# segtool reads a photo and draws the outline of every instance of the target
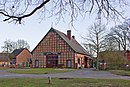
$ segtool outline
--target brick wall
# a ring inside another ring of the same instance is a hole
[[[31,58],[31,53],[26,49],[24,49],[16,58],[16,65],[21,64],[23,63],[21,62],[26,62],[27,60],[27,58]]]
[[[46,67],[46,55],[48,54],[45,54],[46,52],[59,53],[58,56],[58,64],[64,64],[64,67],[67,67],[67,61],[70,60],[71,60],[71,66],[73,69],[75,65],[74,62],[75,54],[73,50],[60,36],[56,33],[52,31],[53,32],[49,32],[46,37],[42,40],[41,41],[37,46],[33,52],[32,56],[33,64],[33,68],[35,65],[35,60],[39,60],[39,67]]]

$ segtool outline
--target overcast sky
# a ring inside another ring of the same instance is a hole
[[[90,15],[86,15],[86,18],[85,19],[81,18],[78,19],[74,24],[75,29],[71,27],[70,22],[69,24],[70,20],[69,22],[70,17],[66,17],[65,19],[69,19],[64,22],[61,20],[57,25],[56,23],[56,19],[52,17],[53,18],[47,18],[43,20],[40,22],[41,21],[37,18],[39,18],[37,14],[36,14],[32,16],[23,20],[26,21],[22,24],[16,24],[4,22],[3,23],[1,19],[0,24],[1,28],[0,35],[0,52],[2,51],[1,46],[5,45],[4,44],[4,41],[9,40],[13,41],[17,41],[18,39],[22,39],[28,42],[30,46],[30,51],[33,50],[33,49],[45,35],[49,30],[52,27],[56,29],[65,33],[69,29],[71,29],[72,33],[72,35],[74,35],[76,39],[79,43],[82,43],[84,40],[80,37],[82,36],[86,36],[87,32],[87,30],[90,26],[91,25],[94,23],[95,19],[95,15],[93,14],[89,16]],[[108,21],[109,25],[108,25],[109,27],[108,28],[112,26],[114,26],[114,22]],[[127,16],[129,17],[130,15],[130,10],[127,10],[126,15]],[[130,9],[129,7],[128,9]]]

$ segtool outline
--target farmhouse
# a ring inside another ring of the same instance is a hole
[[[11,64],[16,65],[20,65],[24,64],[25,65],[30,65],[28,64],[31,58],[31,54],[29,50],[26,48],[19,48],[21,49],[17,49],[12,52],[12,57],[10,63]]]
[[[83,67],[84,68],[88,68],[92,66],[92,59],[86,51],[76,40],[74,36],[71,36],[71,30],[67,30],[67,34],[64,34],[64,33],[57,30],[53,28],[51,28],[48,32],[32,51],[32,59],[33,67],[43,67],[47,68],[58,67],[75,68],[79,68]]]

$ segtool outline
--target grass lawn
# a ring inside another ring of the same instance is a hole
[[[4,67],[0,67],[0,70],[5,70],[10,68]]]
[[[61,73],[68,72],[73,70],[75,69],[63,69],[49,68],[33,68],[31,69],[14,69],[8,70],[8,72],[22,74],[50,74],[55,73],[53,74],[57,73]]]
[[[130,80],[126,80],[112,79],[96,79],[82,78],[68,79],[64,79],[52,78],[51,84],[48,83],[48,79],[46,78],[3,78],[5,79],[1,78],[0,81],[0,87],[130,87]]]
[[[130,76],[130,71],[122,70],[111,70],[110,72],[117,75],[128,76]]]

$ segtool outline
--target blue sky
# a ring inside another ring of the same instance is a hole
[[[86,36],[87,32],[87,30],[89,27],[89,26],[93,24],[95,20],[95,15],[93,15],[93,14],[89,16],[90,15],[86,15],[86,19],[80,18],[74,23],[75,25],[75,29],[71,27],[69,23],[70,21],[69,22],[70,17],[65,17],[66,21],[64,23],[61,19],[57,25],[56,23],[56,19],[52,17],[53,18],[46,18],[46,19],[41,21],[40,23],[40,20],[37,18],[39,18],[37,14],[34,15],[28,18],[24,19],[25,22],[24,23],[19,25],[19,24],[8,23],[6,22],[2,22],[2,19],[0,22],[1,29],[0,34],[0,52],[2,51],[1,46],[5,45],[4,44],[4,40],[5,41],[9,39],[12,41],[17,41],[18,39],[22,39],[28,42],[30,46],[30,51],[33,50],[33,49],[44,36],[49,30],[52,27],[65,33],[69,28],[72,32],[72,35],[74,35],[76,39],[79,43],[82,43],[84,40],[80,37],[82,36]],[[109,26],[114,26],[114,22],[109,21],[109,25],[107,26],[111,27]],[[130,15],[129,10],[127,10],[126,14],[129,18]]]

